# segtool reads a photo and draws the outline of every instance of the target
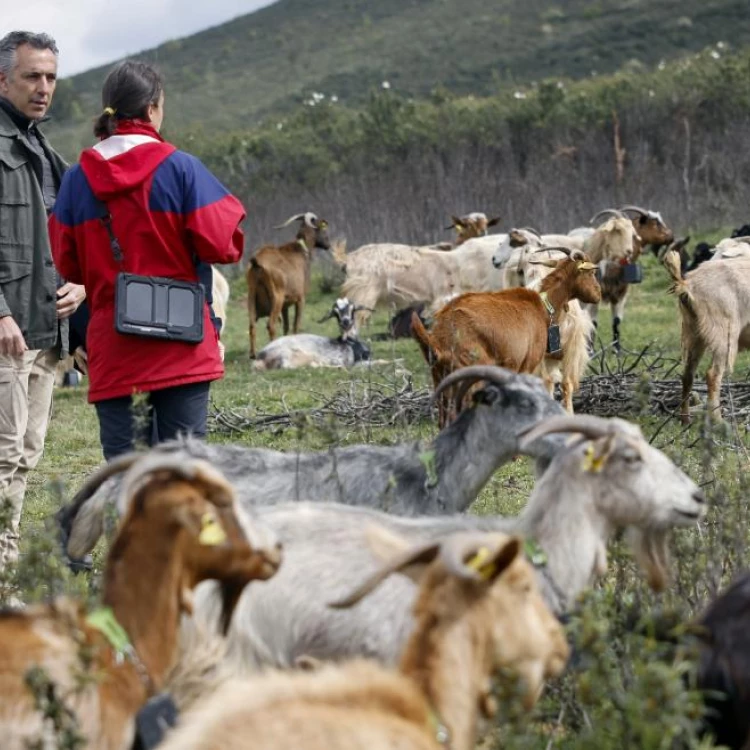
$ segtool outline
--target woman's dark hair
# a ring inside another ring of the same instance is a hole
[[[97,118],[94,124],[94,136],[106,138],[115,132],[118,119],[146,119],[149,105],[156,104],[163,90],[163,83],[160,74],[148,63],[126,60],[114,67],[106,77],[102,90],[102,101],[103,111]]]

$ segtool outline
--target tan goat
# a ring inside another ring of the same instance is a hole
[[[562,672],[569,652],[560,624],[550,613],[540,596],[532,566],[524,559],[521,539],[498,533],[459,534],[413,547],[391,533],[373,526],[370,536],[379,555],[390,561],[336,607],[353,606],[397,570],[419,580],[420,586],[414,609],[416,624],[402,655],[398,672],[365,660],[298,673],[270,673],[251,680],[231,682],[196,710],[184,717],[184,721],[164,745],[162,750],[299,750],[347,750],[351,748],[415,750],[440,749],[473,750],[479,718],[492,718],[497,708],[492,685],[506,670],[520,676],[525,707],[532,708],[546,679]]]
[[[707,390],[707,410],[710,418],[721,420],[720,393],[725,371],[732,373],[738,351],[750,348],[750,259],[740,258],[713,260],[702,264],[682,278],[679,251],[670,248],[663,261],[672,279],[670,292],[677,295],[682,322],[681,331],[681,344],[684,369],[682,378],[681,417],[683,424],[690,421],[689,402],[696,369],[706,349],[711,354],[712,362],[706,374]]]
[[[279,549],[252,549],[237,514],[233,491],[225,479],[207,463],[182,455],[144,458],[124,457],[104,467],[104,473],[135,463],[127,476],[123,498],[127,509],[109,551],[103,586],[103,608],[86,615],[83,606],[70,600],[0,613],[0,743],[4,750],[21,750],[36,741],[49,740],[49,731],[25,682],[30,669],[41,667],[54,684],[53,693],[66,706],[90,750],[127,750],[133,743],[135,714],[149,697],[159,692],[176,653],[181,611],[191,611],[192,590],[202,579],[220,579],[224,598],[223,623],[226,629],[241,592],[249,580],[270,578],[279,565]],[[79,502],[77,510],[85,512],[85,502]]]
[[[650,245],[655,249],[669,244],[674,240],[673,231],[666,225],[659,212],[649,211],[634,205],[627,205],[616,211],[619,216],[627,212],[636,214],[631,220],[635,233],[633,244],[633,251],[629,259],[629,263],[637,263],[645,246]],[[623,263],[607,263],[603,269],[601,282],[602,292],[602,301],[610,305],[612,312],[612,341],[615,351],[621,351],[620,328],[631,284],[623,280]],[[596,215],[614,212],[611,208]]]
[[[306,296],[309,289],[312,254],[314,248],[330,249],[327,222],[310,212],[293,216],[277,228],[283,228],[295,221],[301,221],[295,241],[279,246],[268,245],[259,249],[251,259],[247,271],[250,357],[254,358],[256,354],[256,320],[261,317],[268,317],[268,332],[270,341],[276,337],[276,326],[280,316],[283,320],[283,335],[289,334],[288,307],[294,306],[293,332],[298,333]]]
[[[568,303],[574,299],[590,303],[598,303],[601,291],[594,275],[596,267],[582,251],[562,251],[570,254],[569,258],[554,262],[556,267],[541,283],[538,291],[522,288],[507,289],[496,292],[477,292],[464,294],[450,301],[435,314],[432,329],[428,332],[417,315],[412,316],[412,330],[431,369],[435,389],[449,373],[462,367],[485,364],[498,365],[520,373],[536,373],[547,351],[548,332],[552,324],[560,324],[564,317]],[[440,424],[444,425],[449,415],[452,393],[443,393],[438,403]]]

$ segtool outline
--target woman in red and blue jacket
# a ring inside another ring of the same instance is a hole
[[[150,444],[188,433],[200,437],[205,436],[210,382],[224,376],[216,330],[211,323],[208,302],[204,308],[203,340],[197,344],[146,338],[115,331],[115,278],[120,272],[198,282],[200,266],[209,263],[231,263],[241,259],[244,239],[240,224],[246,215],[243,207],[199,160],[163,140],[159,132],[164,113],[164,91],[160,75],[148,64],[126,61],[116,66],[105,79],[102,95],[104,108],[93,129],[101,142],[81,153],[80,163],[65,173],[49,225],[54,261],[64,279],[85,285],[91,314],[86,339],[90,385],[88,400],[96,405],[103,453],[108,460],[132,449],[138,439]],[[149,421],[134,421],[132,401],[136,393],[148,393]],[[114,257],[109,230],[101,218],[110,213],[112,234],[122,249],[121,263]]]

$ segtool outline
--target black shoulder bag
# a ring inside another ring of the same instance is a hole
[[[203,340],[204,307],[205,293],[202,284],[161,277],[142,276],[119,271],[116,278],[115,299],[115,328],[117,332],[142,337],[196,344]],[[123,258],[122,248],[113,231],[111,215],[105,205],[101,221],[108,233],[112,252],[116,262],[121,265]]]

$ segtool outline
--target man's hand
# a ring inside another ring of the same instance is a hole
[[[21,332],[16,322],[12,316],[8,315],[0,318],[0,355],[21,356],[28,348]]]
[[[57,300],[56,305],[58,319],[64,319],[70,317],[77,309],[86,298],[86,294],[84,286],[68,282],[57,290]]]

